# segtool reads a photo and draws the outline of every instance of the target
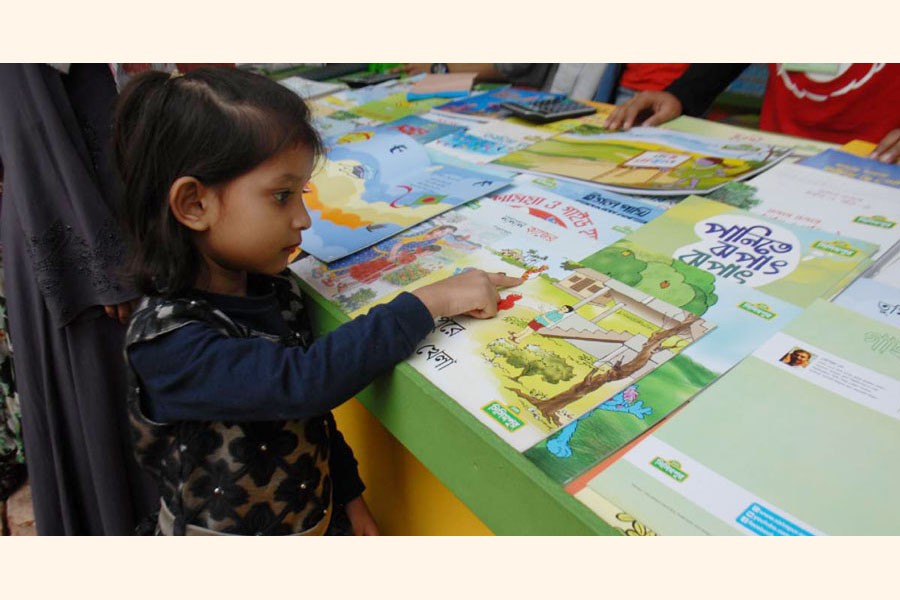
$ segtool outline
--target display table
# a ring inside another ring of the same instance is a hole
[[[577,535],[592,534],[613,535],[619,532],[603,521],[446,395],[408,365],[400,364],[389,374],[380,378],[358,395],[358,400],[396,440],[390,439],[353,400],[336,411],[339,424],[360,462],[362,475],[370,487],[365,497],[385,534],[486,534],[484,527],[498,535]],[[349,320],[340,310],[304,283],[310,299],[309,308],[318,336]],[[441,488],[440,483],[468,508],[463,508]],[[423,499],[436,500],[434,506],[420,506]]]

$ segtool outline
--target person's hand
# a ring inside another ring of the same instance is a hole
[[[477,269],[473,269],[412,291],[425,305],[433,317],[445,316],[449,317],[464,314],[478,318],[488,318],[497,314],[499,298],[498,288],[504,288],[519,285],[524,280],[499,273],[490,273]]]
[[[376,536],[380,535],[379,528],[361,495],[345,505],[345,509],[352,528],[353,534],[357,536]]]
[[[107,316],[115,320],[118,320],[122,325],[127,324],[129,318],[137,301],[128,301],[115,305],[105,305],[104,310]]]
[[[870,158],[886,163],[900,163],[900,129],[894,129],[887,134],[881,141],[875,150],[870,154]]]
[[[678,98],[669,92],[661,91],[651,91],[639,93],[622,105],[615,108],[610,114],[603,127],[612,130],[622,129],[627,130],[636,124],[644,126],[652,126],[664,123],[677,117],[682,114],[682,105]]]

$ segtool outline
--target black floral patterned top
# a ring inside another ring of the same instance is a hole
[[[329,465],[330,436],[336,434],[330,414],[301,419],[252,422],[194,421],[155,422],[146,415],[140,378],[133,368],[129,368],[130,384],[128,404],[138,461],[158,479],[162,498],[175,519],[173,533],[183,535],[188,524],[224,533],[271,535],[301,533],[314,527],[326,517],[332,499],[332,487]],[[297,289],[284,280],[274,280],[276,297],[292,334],[278,338],[255,331],[234,320],[199,295],[175,300],[146,298],[135,314],[127,334],[126,348],[163,336],[191,324],[203,324],[230,338],[267,337],[274,343],[286,346],[308,346],[311,340],[307,325],[296,317],[302,314],[302,299]]]

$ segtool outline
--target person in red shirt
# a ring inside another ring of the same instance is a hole
[[[690,63],[625,63],[622,69],[615,97],[615,104],[621,105],[642,91],[658,91],[663,90],[685,72]]]
[[[760,129],[837,143],[845,143],[854,139],[861,139],[879,144],[870,157],[888,163],[900,163],[900,64],[892,63],[815,65],[813,69],[794,68],[785,64],[769,64],[769,76],[760,117]],[[681,76],[662,91],[642,92],[612,112],[605,125],[609,129],[629,128],[636,122],[646,126],[661,124],[682,114],[701,116],[717,95],[739,76],[747,64],[692,64]]]

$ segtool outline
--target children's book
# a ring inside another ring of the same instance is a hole
[[[565,277],[545,272],[501,294],[501,311],[496,319],[480,320],[463,317],[439,319],[432,334],[421,343],[409,360],[410,364],[518,451],[526,449],[634,383],[687,348],[714,327],[710,321],[588,268],[564,269],[569,265],[562,263]],[[479,257],[478,267],[518,274],[501,255]],[[532,249],[547,256],[545,247]]]
[[[456,98],[469,95],[477,73],[455,72],[457,73],[431,74],[426,74],[424,78],[412,85],[407,93],[407,100],[419,100],[429,98]]]
[[[398,132],[409,136],[415,139],[422,144],[426,144],[442,137],[460,132],[465,130],[465,126],[462,126],[443,123],[416,115],[411,115],[381,125],[378,129],[383,129],[394,130]]]
[[[583,125],[495,160],[492,164],[589,180],[623,193],[663,195],[685,195],[693,193],[706,193],[730,181],[750,177],[773,165],[788,155],[790,149],[767,145],[731,142],[655,128],[638,127],[625,132],[612,133],[592,125]]]
[[[790,148],[792,157],[812,156],[823,151],[837,146],[831,143],[742,127],[716,121],[686,116],[682,116],[659,126],[661,128],[685,133],[701,135],[731,142],[776,146]]]
[[[594,248],[605,246],[633,230],[654,216],[653,212],[619,210],[619,212],[603,210],[533,185],[524,180],[484,198],[443,214],[362,251],[327,264],[310,256],[291,267],[320,293],[352,316],[365,311],[373,303],[387,301],[403,291],[450,276],[465,266],[479,266],[477,253],[494,253],[504,261],[533,274],[548,272],[558,277],[565,276],[564,265]],[[489,257],[484,260],[494,265],[497,261]]]
[[[302,249],[325,262],[336,260],[398,233],[449,209],[504,187],[510,180],[490,177],[457,167],[436,164],[430,160],[422,145],[411,137],[393,130],[366,129],[347,133],[327,141],[327,159],[315,171],[304,199],[312,220],[312,228],[304,233]]]
[[[783,163],[749,181],[732,183],[715,191],[710,197],[770,219],[867,241],[880,247],[873,257],[878,258],[900,240],[900,189],[889,187],[798,164]]]
[[[804,307],[818,298],[830,299],[854,279],[871,264],[871,256],[879,249],[876,245],[855,239],[770,220],[713,200],[691,196],[615,244],[622,249],[632,253],[635,259],[641,260],[644,252],[671,257],[714,275],[716,279],[736,285],[755,288],[773,297]],[[606,250],[579,261],[584,265],[614,275],[619,266],[609,258]]]
[[[488,196],[490,200],[512,206],[524,211],[530,215],[569,229],[587,237],[594,247],[602,247],[630,233],[664,212],[661,208],[631,196],[622,195],[606,190],[599,186],[552,177],[523,174],[513,178],[513,185]],[[608,219],[597,213],[597,209],[615,216],[619,219]]]
[[[509,87],[505,87],[485,93],[474,95],[438,105],[434,110],[480,120],[491,119],[501,119],[511,116],[511,112],[499,106],[504,102],[525,102],[557,98],[558,94],[551,94],[546,92]]]
[[[373,100],[349,109],[352,112],[364,117],[384,122],[392,121],[407,116],[425,113],[435,106],[444,102],[443,98],[434,98],[418,100],[408,100],[405,92],[398,92],[381,99]]]
[[[320,116],[326,116],[332,112],[340,110],[346,111],[366,103],[383,99],[391,95],[405,91],[413,80],[394,80],[356,89],[346,90],[311,100],[309,104],[315,115]]]
[[[879,161],[836,150],[829,149],[819,154],[802,160],[797,163],[805,166],[830,172],[842,176],[900,189],[900,165],[883,163]]]
[[[852,140],[839,147],[840,151],[862,157],[866,157],[877,148],[877,144],[862,140]]]
[[[819,301],[701,394],[654,433],[587,484],[594,491],[662,535],[900,535],[900,518],[895,503],[900,494],[900,469],[895,461],[900,451],[900,329],[833,304]]]
[[[602,128],[606,120],[612,111],[616,108],[615,105],[584,100],[578,100],[582,103],[596,108],[597,112],[593,114],[575,118],[565,119],[548,123],[536,123],[513,116],[506,118],[505,122],[527,127],[548,133],[545,137],[549,137],[569,130],[581,125],[592,125]]]
[[[710,278],[703,286],[696,282],[694,291],[704,293],[705,309],[701,316],[716,323],[717,328],[672,359],[525,452],[525,456],[557,482],[566,483],[606,458],[662,420],[747,356],[800,313],[800,308],[747,287],[715,284]],[[646,262],[642,272],[643,280],[636,287],[649,291],[668,282],[667,290],[673,289],[680,277],[671,258],[657,257]],[[696,309],[703,309],[702,305],[688,304]],[[620,257],[623,262],[629,262],[629,257]]]
[[[286,87],[297,94],[302,98],[306,99],[310,99],[335,93],[347,89],[346,84],[340,83],[314,81],[297,76],[293,76],[281,80],[277,82]]]
[[[867,317],[884,322],[891,325],[900,326],[900,286],[896,287],[865,277],[860,277],[849,286],[832,301],[836,304],[851,309]]]
[[[552,133],[501,121],[491,121],[486,123],[474,125],[466,129],[430,142],[429,148],[468,162],[483,164],[549,137]]]
[[[334,137],[362,128],[376,126],[381,122],[362,117],[354,113],[344,110],[336,110],[324,115],[315,115],[313,119],[313,124],[323,139]]]

